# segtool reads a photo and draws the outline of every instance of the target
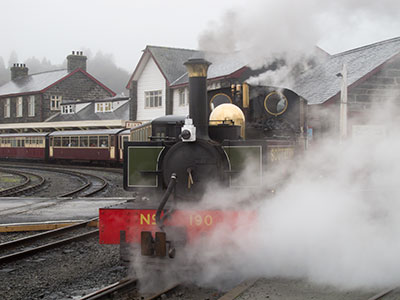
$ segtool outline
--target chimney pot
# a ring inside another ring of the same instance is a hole
[[[20,63],[15,63],[14,62],[13,67],[10,68],[11,74],[11,80],[13,80],[24,77],[28,76],[29,69],[26,66],[26,64]]]
[[[79,68],[85,71],[86,71],[86,63],[87,57],[85,56],[83,56],[83,51],[72,51],[72,55],[68,55],[67,58],[67,68],[68,72],[71,72]]]

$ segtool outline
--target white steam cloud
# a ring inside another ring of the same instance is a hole
[[[338,45],[346,43],[356,46],[360,46],[354,33],[360,34],[360,40],[367,40],[369,44],[376,41],[370,40],[371,32],[395,32],[393,29],[400,26],[397,15],[400,5],[396,0],[385,0],[378,2],[370,0],[341,0],[332,2],[313,0],[300,1],[280,0],[253,0],[242,6],[233,8],[224,15],[219,20],[212,23],[199,36],[199,48],[206,51],[230,53],[240,51],[250,67],[256,69],[268,66],[279,59],[285,61],[284,69],[275,75],[267,74],[255,79],[250,83],[262,82],[267,85],[277,85],[288,88],[293,80],[287,77],[292,74],[291,70],[301,65],[305,71],[310,65],[310,58],[319,59],[323,56],[323,51],[315,46],[321,43],[334,39]],[[384,39],[393,36],[388,36],[376,34]]]
[[[396,286],[400,283],[400,190],[399,188],[400,166],[397,155],[400,151],[400,132],[393,125],[393,119],[387,118],[383,124],[383,116],[388,117],[387,110],[398,116],[399,110],[390,105],[374,111],[368,118],[373,125],[391,130],[382,135],[371,138],[354,138],[342,143],[332,138],[320,143],[306,153],[301,160],[285,166],[291,172],[280,171],[276,177],[278,180],[287,175],[285,186],[277,189],[276,195],[272,197],[267,193],[252,205],[241,205],[227,194],[216,192],[214,188],[205,198],[219,203],[222,198],[225,209],[252,210],[257,214],[256,221],[250,222],[246,215],[235,231],[224,223],[209,237],[192,246],[188,252],[192,262],[202,266],[202,270],[197,274],[196,283],[223,288],[228,283],[246,278],[263,277],[276,277],[303,278],[313,282],[335,286],[342,289],[371,288],[380,288]],[[235,191],[236,199],[250,197],[247,193],[239,194]],[[251,173],[244,176],[252,179]]]

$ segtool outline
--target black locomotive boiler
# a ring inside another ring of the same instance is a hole
[[[255,214],[234,209],[224,210],[218,209],[213,206],[199,208],[197,204],[209,188],[229,189],[260,188],[263,184],[263,174],[270,165],[281,160],[293,158],[295,153],[304,143],[305,110],[304,103],[295,93],[284,89],[279,90],[269,87],[254,87],[244,84],[239,88],[215,91],[207,93],[207,71],[209,63],[202,59],[192,59],[185,63],[188,70],[190,95],[188,118],[168,116],[153,120],[151,124],[151,135],[148,141],[124,142],[124,186],[126,190],[139,191],[151,196],[117,206],[100,209],[99,225],[100,229],[100,243],[109,244],[121,244],[121,247],[133,247],[143,256],[152,258],[171,259],[175,257],[176,250],[214,230],[222,223],[234,227],[237,220],[245,215],[253,219]],[[243,181],[240,176],[251,159],[252,165],[251,181]],[[209,117],[210,107],[212,111]]]

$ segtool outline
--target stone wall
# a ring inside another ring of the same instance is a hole
[[[50,117],[60,112],[59,110],[50,110],[50,99],[52,95],[59,96],[67,100],[77,100],[79,99],[83,101],[109,98],[113,96],[111,92],[110,92],[81,72],[77,72],[54,85],[41,94],[36,94],[35,103],[35,117],[28,117],[28,96],[23,96],[23,117],[16,117],[16,107],[17,97],[10,97],[10,118],[4,118],[4,110],[6,98],[0,98],[0,123],[15,123],[38,122],[43,122]]]
[[[349,112],[361,112],[370,109],[373,104],[383,104],[389,102],[396,102],[400,105],[400,58],[398,58],[385,64],[383,68],[362,83],[353,88],[349,89],[348,94]]]

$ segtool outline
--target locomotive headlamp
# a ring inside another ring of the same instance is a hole
[[[183,142],[192,142],[196,141],[196,128],[193,124],[193,123],[192,119],[186,117],[184,126],[182,126],[181,132],[180,136]]]

